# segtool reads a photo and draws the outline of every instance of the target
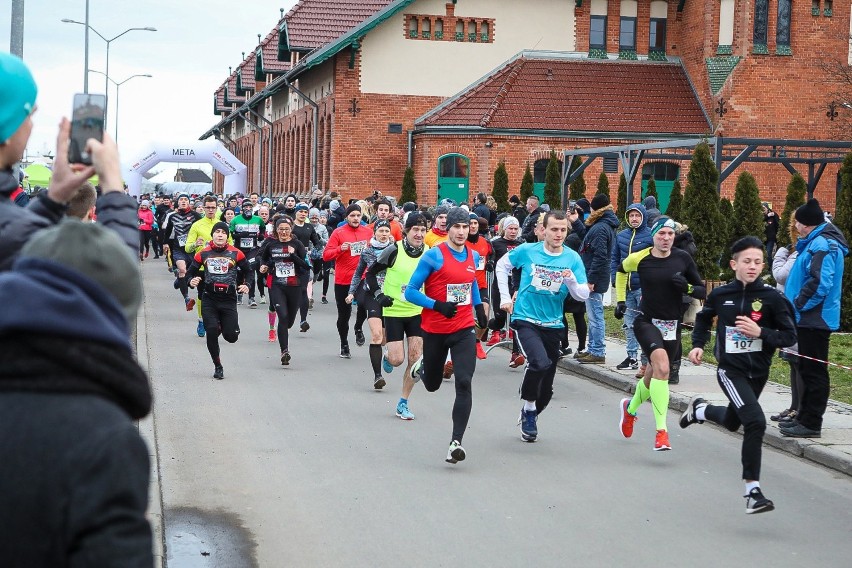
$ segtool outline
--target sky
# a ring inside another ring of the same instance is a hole
[[[115,138],[117,98],[119,103],[118,140],[122,163],[129,166],[156,144],[177,146],[195,141],[219,121],[213,110],[214,92],[228,76],[228,66],[235,67],[258,45],[257,33],[264,38],[278,23],[281,9],[290,10],[296,0],[246,0],[239,2],[216,0],[89,0],[89,25],[107,38],[112,38],[133,27],[154,27],[158,31],[131,31],[110,43],[109,77],[118,83],[136,74],[151,74],[152,78],[136,77],[123,84],[118,90],[110,82],[107,130]],[[86,0],[25,0],[23,58],[33,73],[39,89],[33,130],[27,149],[28,155],[55,154],[57,127],[62,116],[70,117],[74,93],[83,92],[85,26],[60,22],[63,18],[85,22]],[[90,31],[89,38],[89,69],[105,72],[106,42]],[[10,51],[11,0],[0,0],[0,50]],[[178,165],[161,163],[151,171],[162,171],[152,181],[171,181]],[[105,75],[89,73],[89,93],[104,93]],[[211,168],[205,164],[184,167],[201,167],[210,174]]]

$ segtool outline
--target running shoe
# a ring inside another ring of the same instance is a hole
[[[262,296],[261,294],[259,303],[261,304],[265,304],[267,303],[266,298],[263,294]]]
[[[197,333],[198,337],[204,337],[206,333],[206,332],[203,321],[199,321],[197,327]]]
[[[326,296],[322,296],[321,301],[322,304],[328,304],[328,300],[327,300]]]
[[[671,446],[669,440],[668,434],[666,430],[657,430],[655,440],[654,451],[664,451],[671,450]]]
[[[466,456],[465,451],[460,442],[454,439],[449,446],[448,453],[446,458],[446,462],[453,464],[464,460]]]
[[[622,398],[620,405],[620,429],[624,438],[628,438],[632,437],[635,421],[637,420],[637,416],[629,413],[628,408],[631,398]]]
[[[187,312],[192,311],[192,310],[195,306],[195,299],[186,297],[185,300],[185,307]]]
[[[421,381],[423,373],[423,356],[421,355],[414,363],[411,367],[410,373],[410,377],[413,382],[417,383]]]
[[[291,355],[288,351],[284,351],[281,356],[281,364],[284,365],[289,365],[291,359]]]
[[[384,378],[380,375],[376,375],[374,379],[374,389],[377,390],[381,390],[386,384],[386,382]]]
[[[763,495],[760,487],[755,487],[745,497],[747,501],[746,514],[753,514],[767,512],[774,510],[774,503]]]
[[[306,321],[302,321],[300,324],[300,332],[305,333],[303,332],[307,332],[310,328],[310,324]]]
[[[385,373],[391,373],[394,369],[393,365],[391,364],[387,358],[387,357],[386,353],[382,358],[382,367]]]
[[[511,368],[517,368],[525,363],[525,358],[521,353],[515,352],[511,354],[509,366]]]
[[[482,346],[482,342],[477,340],[476,345],[476,357],[479,359],[486,359],[487,355]]]
[[[400,401],[396,408],[396,416],[403,420],[411,420],[415,419],[415,415],[411,413],[408,407],[407,402]]]
[[[492,331],[492,333],[486,345],[490,347],[495,345],[501,342],[505,337],[504,333],[498,330]]]
[[[180,280],[179,278],[175,278],[173,285],[174,289],[177,290],[180,288]]]
[[[617,370],[639,370],[639,364],[637,360],[628,356],[620,363],[616,367]]]
[[[699,408],[706,407],[707,405],[706,400],[697,395],[692,397],[687,406],[680,419],[679,424],[683,430],[692,424],[698,423],[700,424],[704,422],[703,420],[698,420],[696,414]]]
[[[275,329],[270,329],[269,332],[268,337],[268,341],[271,342],[275,342],[277,339],[277,334]]]
[[[559,353],[558,358],[564,358],[573,353],[573,349],[569,347],[559,348]]]
[[[454,370],[454,366],[452,361],[447,361],[444,366],[442,378],[446,380],[450,379],[452,377]]]
[[[365,343],[365,336],[362,330],[360,329],[356,329],[355,332],[356,345],[359,346],[363,346]]]
[[[224,378],[224,373],[222,365],[218,365],[214,367],[213,378],[219,380],[225,379]]]
[[[348,345],[344,344],[345,345],[341,345],[340,353],[339,357],[342,358],[351,359],[351,355],[350,350]]]
[[[309,300],[309,310],[312,310],[314,306],[314,299],[312,298],[310,299]]]
[[[537,412],[524,410],[522,408],[521,412],[520,421],[521,436],[524,441],[529,442],[535,442],[537,438]]]
[[[255,298],[250,298],[249,301],[249,306],[251,309],[255,309],[259,306],[258,305],[256,301]]]
[[[579,359],[583,356],[588,354],[588,351],[584,350],[581,349],[576,352],[573,357],[575,359]]]

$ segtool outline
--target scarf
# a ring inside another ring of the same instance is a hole
[[[374,237],[371,237],[370,244],[371,247],[378,250],[382,250],[388,246],[394,241],[390,240],[383,243],[379,241]]]
[[[409,244],[407,238],[403,238],[402,241],[403,247],[406,253],[409,257],[414,258],[418,257],[422,254],[425,245],[421,244],[419,247]]]

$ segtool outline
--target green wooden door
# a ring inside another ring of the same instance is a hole
[[[460,154],[449,154],[439,158],[438,165],[438,185],[437,198],[438,202],[447,198],[451,199],[457,204],[464,202],[469,201],[469,158]]]
[[[647,195],[647,190],[648,180],[652,177],[654,177],[657,195],[658,207],[662,214],[666,212],[675,180],[678,180],[680,167],[676,164],[662,162],[643,164],[641,186],[643,200]]]
[[[549,163],[549,159],[541,159],[534,162],[533,173],[533,178],[534,182],[533,187],[533,192],[539,199],[540,203],[544,203],[544,192],[547,167]],[[562,164],[560,160],[559,164],[560,172]]]

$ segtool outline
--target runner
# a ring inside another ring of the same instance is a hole
[[[376,218],[376,222],[384,220],[389,222],[392,235],[394,241],[400,241],[403,237],[403,232],[401,224],[393,218],[393,207],[389,200],[383,198],[375,202]],[[373,228],[375,229],[375,224]]]
[[[425,244],[431,248],[447,240],[447,214],[450,209],[446,206],[441,205],[435,208],[434,218],[431,230],[428,231],[425,238]]]
[[[259,271],[263,274],[272,274],[272,283],[270,289],[270,306],[274,308],[278,318],[277,337],[281,351],[281,365],[289,365],[291,358],[289,350],[289,330],[293,325],[297,315],[302,289],[302,282],[309,268],[306,258],[306,250],[300,241],[293,237],[293,222],[288,216],[281,216],[275,223],[277,238],[266,243],[262,249]]]
[[[764,247],[758,237],[744,237],[732,245],[730,265],[735,274],[735,280],[712,291],[697,316],[689,359],[695,365],[700,365],[713,322],[717,318],[715,356],[718,361],[717,380],[730,403],[726,407],[709,404],[699,396],[693,397],[679,421],[682,428],[709,420],[734,432],[742,425],[744,430],[741,452],[747,515],[774,510],[774,504],[762,494],[759,481],[760,475],[762,442],[766,427],[766,420],[758,399],[767,381],[775,348],[791,347],[797,341],[792,305],[782,294],[759,279],[764,266]]]
[[[637,382],[634,397],[621,400],[621,433],[626,438],[631,438],[637,410],[644,401],[651,399],[656,426],[655,451],[671,450],[666,423],[669,400],[668,378],[672,359],[677,355],[680,342],[682,314],[681,305],[681,292],[702,300],[705,296],[705,288],[694,261],[685,251],[673,248],[675,233],[675,222],[667,217],[659,217],[652,226],[653,247],[629,255],[618,267],[616,277],[617,304],[614,316],[621,320],[627,311],[626,296],[628,273],[638,272],[642,294],[638,313],[634,321],[634,330],[639,344],[649,361],[645,376]]]
[[[479,232],[480,225],[487,226],[487,221],[481,218],[475,213],[469,213],[469,232],[467,246],[479,254],[479,259],[476,269],[476,278],[482,302],[485,310],[486,318],[490,315],[490,309],[488,291],[487,274],[494,271],[493,261],[490,260],[493,250],[488,238]],[[476,353],[478,359],[485,359],[487,356],[482,345],[482,340],[487,338],[488,326],[477,329]]]
[[[362,275],[375,263],[378,256],[393,242],[390,224],[387,220],[378,220],[373,226],[374,236],[361,254],[358,266],[355,271],[345,300],[349,305],[357,298],[358,304],[364,306],[368,316],[368,323],[371,334],[371,340],[369,348],[369,355],[374,377],[374,389],[380,390],[385,386],[386,382],[382,375],[382,345],[384,341],[384,334],[382,314],[383,305],[376,300],[371,290],[380,292],[384,274],[378,274],[378,284],[375,288],[367,289]],[[388,302],[383,299],[383,304]]]
[[[496,268],[496,277],[502,300],[501,309],[511,315],[511,324],[527,363],[521,388],[521,397],[524,402],[519,421],[522,440],[529,442],[537,441],[537,418],[550,402],[553,394],[553,383],[557,367],[564,323],[562,306],[566,295],[570,293],[576,300],[585,300],[589,295],[584,266],[579,254],[564,245],[570,223],[563,211],[550,211],[543,216],[544,242],[522,244],[500,258]],[[514,267],[521,270],[519,287],[514,296],[510,293],[510,281]]]
[[[428,228],[428,224],[424,216],[418,213],[411,213],[406,220],[404,239],[384,249],[367,273],[367,284],[376,302],[383,307],[387,348],[386,371],[390,372],[405,361],[404,338],[408,338],[408,363],[403,375],[402,394],[396,408],[396,415],[402,420],[413,420],[416,416],[409,410],[408,403],[415,382],[420,376],[412,376],[411,370],[413,365],[422,354],[423,345],[421,323],[422,308],[404,300],[404,292],[424,252],[428,249],[423,240]],[[384,283],[379,285],[379,276],[384,272]]]
[[[204,299],[202,313],[207,339],[207,347],[214,364],[213,378],[221,380],[225,377],[220,357],[218,338],[220,333],[228,343],[236,343],[240,333],[236,303],[238,292],[247,293],[249,288],[241,280],[251,272],[244,254],[238,249],[228,244],[229,228],[225,222],[217,222],[212,226],[211,243],[195,254],[193,262],[188,271],[189,285],[197,288],[202,281],[200,270],[204,267]]]
[[[487,322],[476,282],[475,268],[478,262],[478,254],[466,246],[469,229],[469,213],[460,207],[454,207],[445,215],[448,229],[448,241],[424,253],[405,290],[405,300],[422,307],[423,355],[412,369],[412,373],[420,376],[427,391],[434,392],[440,388],[442,381],[442,363],[450,352],[455,366],[455,401],[452,413],[453,431],[446,459],[449,464],[465,460],[466,454],[461,444],[470,415],[472,403],[472,380],[476,365],[475,333],[474,326],[486,327]]]
[[[265,223],[260,217],[253,214],[249,202],[246,202],[246,207],[241,208],[240,215],[236,216],[230,223],[230,229],[235,245],[244,253],[253,272],[258,271],[256,256],[265,232]],[[255,296],[255,277],[249,280],[249,307],[253,309],[258,308]],[[238,304],[243,300],[241,294],[238,298]]]
[[[191,311],[195,305],[195,300],[189,297],[188,284],[186,276],[188,267],[192,261],[192,257],[184,248],[187,243],[188,236],[191,226],[202,217],[190,208],[189,195],[180,193],[177,200],[177,209],[166,214],[161,229],[161,240],[163,244],[164,255],[171,256],[172,262],[177,278],[176,283],[184,300],[186,311]],[[199,328],[199,333],[203,335],[204,329],[202,324]]]
[[[295,207],[295,218],[292,229],[294,237],[300,241],[306,251],[312,248],[318,248],[322,246],[322,242],[319,235],[316,231],[311,223],[307,222],[308,218],[309,208],[307,204],[303,203],[298,203]],[[307,290],[308,284],[311,280],[310,273],[302,279],[302,289],[299,306],[300,316],[300,332],[307,332],[311,326],[307,321],[308,311],[310,307]],[[308,274],[310,271],[310,265],[308,265]]]
[[[323,253],[323,261],[335,261],[335,298],[338,312],[337,327],[340,339],[340,358],[351,358],[348,340],[348,328],[352,310],[352,306],[346,300],[351,282],[361,254],[372,236],[372,230],[367,226],[361,224],[362,215],[360,206],[353,204],[346,208],[346,224],[333,231]],[[366,341],[361,327],[366,319],[366,312],[363,305],[358,305],[354,328],[357,346],[363,346]]]
[[[259,245],[260,247],[264,240],[268,238],[274,239],[274,229],[270,221],[270,210],[269,206],[264,204],[258,207],[256,216],[260,217],[264,224],[264,227],[259,238],[261,241]],[[260,297],[259,304],[267,304],[265,294],[266,284],[266,279],[259,271],[260,265],[257,261],[254,266],[256,273],[257,290]],[[273,336],[269,341],[276,341]],[[274,329],[272,329],[270,335],[274,333]]]
[[[321,222],[321,214],[319,209],[313,208],[309,212],[309,219],[320,239],[320,246],[312,246],[309,251],[309,257],[312,267],[311,269],[312,277],[308,285],[309,309],[313,309],[313,283],[322,280],[323,286],[322,303],[327,304],[326,294],[328,285],[326,280],[327,274],[326,264],[322,259],[322,254],[329,237],[328,231],[324,222]]]

